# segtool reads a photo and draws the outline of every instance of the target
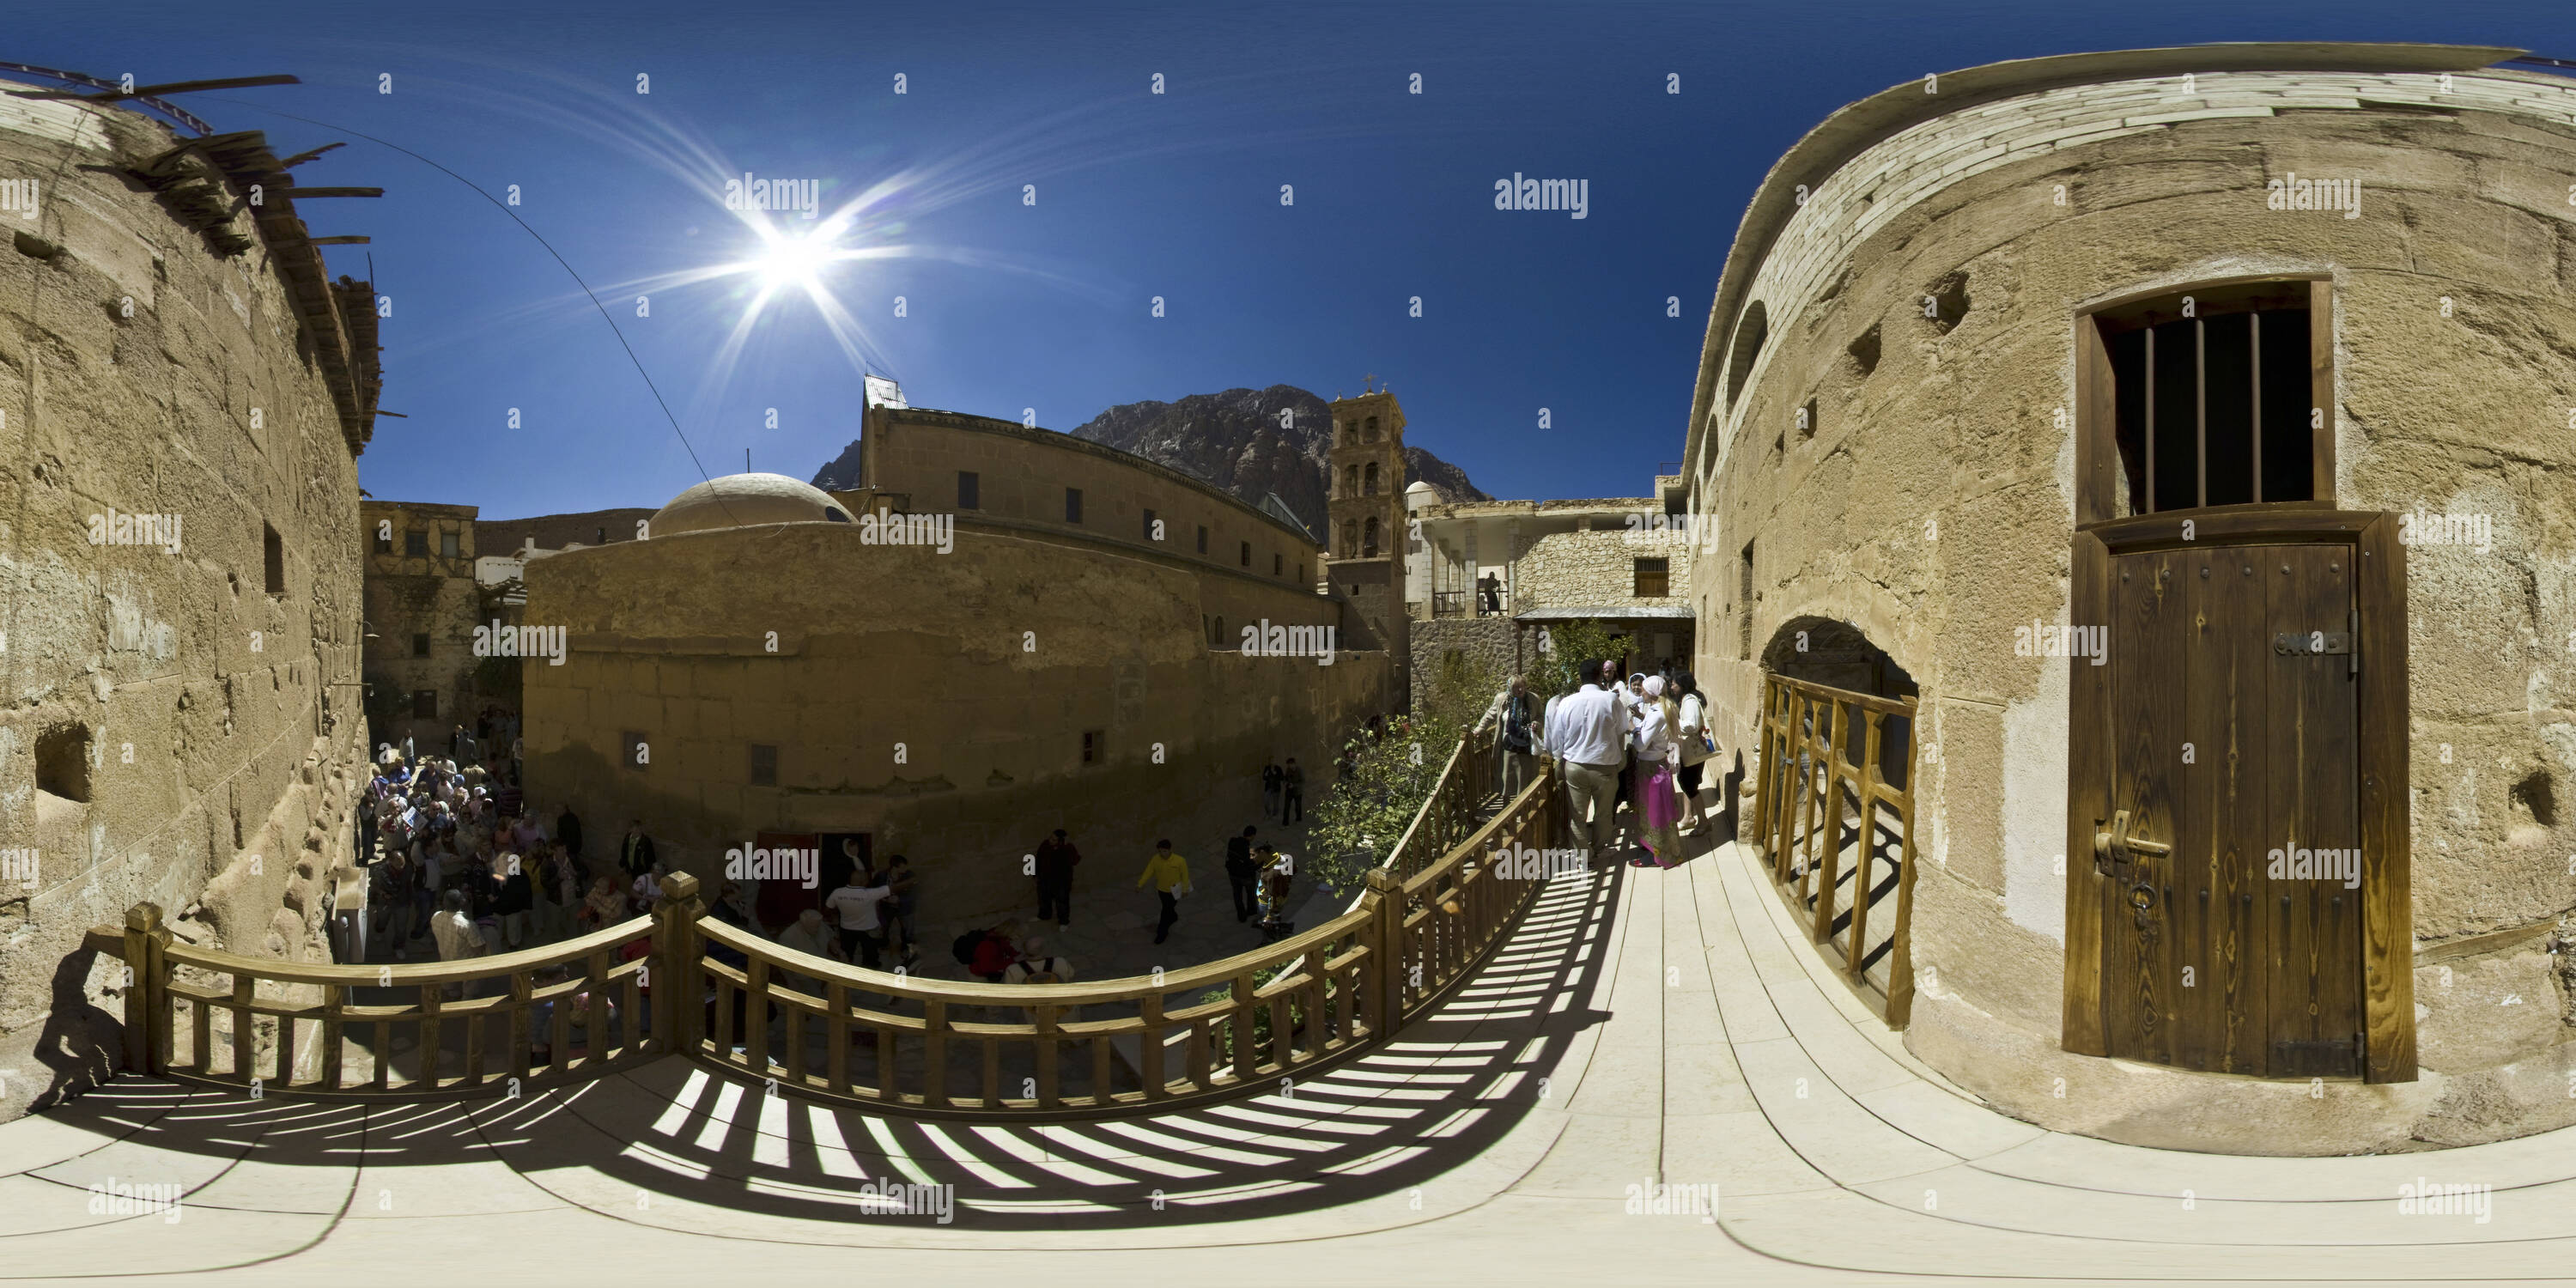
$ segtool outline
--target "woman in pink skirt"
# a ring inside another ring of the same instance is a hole
[[[1643,826],[1641,842],[1652,858],[1631,860],[1632,866],[1671,867],[1681,855],[1677,825],[1683,806],[1676,780],[1680,750],[1677,738],[1678,712],[1665,691],[1665,681],[1657,675],[1644,680],[1645,700],[1633,740],[1636,765],[1638,805]]]

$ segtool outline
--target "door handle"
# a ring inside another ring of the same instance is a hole
[[[2094,842],[2097,871],[2107,876],[2130,863],[2138,856],[2161,857],[2171,854],[2171,846],[2167,843],[2149,840],[2131,833],[2132,810],[2122,809],[2115,812],[2109,830],[2101,830],[2101,820],[2097,820]]]

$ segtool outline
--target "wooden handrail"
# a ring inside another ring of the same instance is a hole
[[[1839,966],[1847,979],[1867,1000],[1875,989],[1868,978],[1871,912],[1878,899],[1868,871],[1875,835],[1883,820],[1894,820],[1897,876],[1888,932],[1889,966],[1883,1013],[1891,1028],[1907,1028],[1915,987],[1911,964],[1910,925],[1913,886],[1916,876],[1914,806],[1917,699],[1864,694],[1765,672],[1757,735],[1754,824],[1745,834],[1769,867],[1776,887],[1796,913],[1809,919],[1811,938],[1830,955],[1839,911],[1850,919]],[[1848,801],[1859,815],[1858,854],[1850,906],[1838,909],[1844,829],[1843,808]],[[1890,784],[1879,771],[1889,717],[1905,719],[1902,780]],[[1863,745],[1860,761],[1848,759],[1855,737]]]
[[[1229,959],[1150,975],[1051,986],[929,979],[811,957],[706,915],[695,877],[671,875],[652,913],[556,944],[454,962],[388,965],[282,963],[174,941],[157,905],[137,904],[123,929],[95,928],[88,944],[129,964],[127,1064],[136,1070],[284,1096],[377,1100],[516,1094],[528,1086],[582,1079],[674,1053],[823,1098],[960,1118],[1093,1117],[1219,1097],[1319,1069],[1373,1048],[1463,980],[1509,932],[1541,883],[1501,881],[1480,856],[1490,846],[1549,842],[1563,826],[1564,803],[1552,764],[1490,819],[1474,819],[1491,788],[1490,736],[1464,735],[1390,859],[1439,845],[1409,876],[1377,867],[1351,908],[1320,925]],[[1003,1073],[1005,1048],[1031,1057]],[[227,977],[228,985],[180,978],[179,972]],[[772,1050],[773,1021],[784,1021],[786,1042]],[[585,1040],[571,1041],[577,1005]],[[369,989],[397,1000],[354,1000]],[[575,978],[539,982],[558,967]],[[393,1076],[406,1053],[413,1071]]]

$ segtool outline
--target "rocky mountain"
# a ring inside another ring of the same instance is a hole
[[[1294,386],[1276,385],[1263,390],[1240,388],[1167,402],[1149,401],[1111,407],[1070,432],[1077,435],[1198,476],[1252,504],[1273,491],[1320,539],[1327,510],[1330,413],[1324,399]],[[1447,501],[1489,500],[1460,468],[1419,447],[1406,446],[1406,482],[1426,481]],[[1289,427],[1280,426],[1282,409],[1291,412]]]
[[[1237,388],[1214,394],[1188,396],[1176,402],[1145,401],[1110,408],[1071,431],[1074,435],[1135,454],[1199,477],[1256,506],[1272,492],[1321,540],[1327,511],[1330,416],[1327,403],[1312,392],[1278,384],[1263,390]],[[1448,502],[1490,500],[1460,468],[1419,447],[1406,446],[1406,484],[1426,481]],[[854,441],[812,479],[816,486],[847,486],[860,475],[860,444]],[[1288,428],[1279,424],[1282,409],[1292,412]]]

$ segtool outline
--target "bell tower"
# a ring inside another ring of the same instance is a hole
[[[1406,420],[1394,396],[1382,387],[1365,387],[1362,395],[1332,401],[1326,573],[1335,593],[1348,598],[1364,623],[1390,655],[1400,690],[1409,690],[1409,621],[1405,601],[1407,519],[1403,501],[1405,466],[1401,440]],[[1409,691],[1399,694],[1399,710],[1410,705]]]

